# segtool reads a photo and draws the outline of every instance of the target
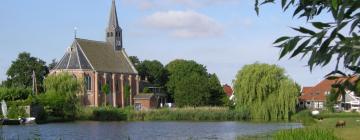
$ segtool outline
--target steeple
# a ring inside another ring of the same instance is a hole
[[[117,15],[115,0],[112,1],[112,6],[111,8],[109,21],[108,26],[106,30],[106,41],[111,44],[112,44],[115,50],[121,50],[122,48],[122,30],[119,25]]]

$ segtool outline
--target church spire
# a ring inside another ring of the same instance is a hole
[[[122,30],[119,25],[117,15],[115,0],[112,0],[112,6],[111,8],[109,21],[108,26],[106,30],[106,41],[111,44],[112,44],[115,50],[121,50],[122,48]]]
[[[119,28],[118,20],[117,15],[115,0],[112,0],[112,5],[110,13],[110,17],[108,25],[108,28]]]

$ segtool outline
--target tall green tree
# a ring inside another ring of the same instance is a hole
[[[331,93],[327,95],[326,98],[326,103],[325,105],[328,110],[333,112],[334,110],[334,106],[337,102],[337,100],[339,96],[339,94],[338,94],[336,89],[334,88],[332,88],[330,92]]]
[[[297,96],[299,95],[299,89],[295,82],[291,80],[286,76],[284,69],[277,67],[279,66],[264,64],[256,63],[249,65],[245,65],[242,69],[238,71],[234,84],[234,88],[236,99],[236,109],[241,112],[249,114],[248,118],[249,117],[253,119],[272,120],[276,120],[289,119],[290,115],[295,112],[297,100]]]
[[[184,78],[194,74],[197,74],[201,76],[208,76],[206,68],[202,65],[197,63],[196,62],[191,60],[186,60],[178,59],[173,61],[172,61],[168,64],[165,67],[168,72],[169,76],[168,78],[169,78],[168,82],[166,84],[166,88],[170,97],[170,100],[173,100],[176,87],[178,86],[180,81]]]
[[[107,106],[107,95],[110,94],[110,87],[107,83],[105,84],[101,87],[102,94],[104,95],[104,106]]]
[[[41,103],[50,110],[49,115],[61,118],[68,120],[72,120],[76,118],[75,117],[78,111],[79,99],[77,98],[77,94],[81,92],[83,92],[82,89],[81,84],[82,82],[71,75],[72,74],[66,73],[60,73],[55,75],[51,75],[46,78],[44,82],[45,90],[46,90],[45,94],[41,94],[40,97]]]
[[[192,73],[184,77],[178,81],[177,82],[174,93],[174,99],[176,106],[180,107],[189,106],[201,106],[208,105],[208,103],[210,99],[210,91],[208,83],[208,79],[206,76],[198,74],[199,73]]]
[[[30,53],[23,52],[19,54],[17,59],[15,60],[7,71],[7,80],[4,82],[6,87],[12,87],[31,88],[32,86],[32,77],[33,71],[35,72],[37,81],[39,85],[42,85],[42,82],[44,78],[48,73],[48,69],[45,62],[42,60],[38,58],[31,56]]]
[[[55,68],[58,62],[57,63],[56,59],[52,59],[52,62],[48,65],[48,69],[51,70]]]
[[[227,97],[224,91],[216,74],[209,74],[208,84],[209,88],[210,95],[209,104],[213,106],[221,106],[225,104],[224,102],[224,98],[228,98]]]
[[[158,86],[165,86],[165,84],[167,81],[167,72],[162,63],[156,60],[144,60],[137,65],[137,69],[139,73],[139,75],[143,78],[147,77],[150,83],[154,84]]]
[[[140,64],[140,61],[138,57],[136,56],[129,56],[129,58],[133,65],[136,67]]]
[[[360,0],[255,0],[255,9],[258,14],[259,12],[259,6],[263,4],[280,2],[283,10],[286,11],[290,9],[294,9],[293,13],[293,17],[304,18],[309,22],[313,29],[302,27],[291,27],[301,35],[293,36],[283,36],[277,39],[274,43],[275,46],[281,48],[280,58],[282,58],[289,53],[290,58],[300,55],[305,56],[309,56],[308,64],[311,71],[314,66],[326,66],[330,61],[335,60],[337,63],[334,69],[335,70],[329,74],[334,74],[336,73],[346,75],[338,70],[339,64],[341,64],[353,71],[360,69],[359,65],[360,63],[359,57],[360,55],[360,39],[359,35],[360,29]],[[322,18],[314,18],[323,15],[332,17],[332,21],[326,21]]]

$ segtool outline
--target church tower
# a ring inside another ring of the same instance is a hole
[[[116,50],[121,50],[123,46],[122,39],[122,30],[119,25],[118,22],[117,14],[116,9],[115,0],[112,1],[112,6],[111,8],[109,21],[108,26],[106,30],[106,41],[111,44],[114,48]]]

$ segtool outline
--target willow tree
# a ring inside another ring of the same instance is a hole
[[[285,76],[285,71],[277,66],[273,65],[254,63],[256,64],[246,65],[237,73],[235,82],[234,83],[234,89],[236,97],[236,109],[244,113],[248,113],[249,117],[252,119],[275,120],[289,119],[291,113],[295,112],[297,100],[297,97],[299,93],[299,88],[294,81]]]

